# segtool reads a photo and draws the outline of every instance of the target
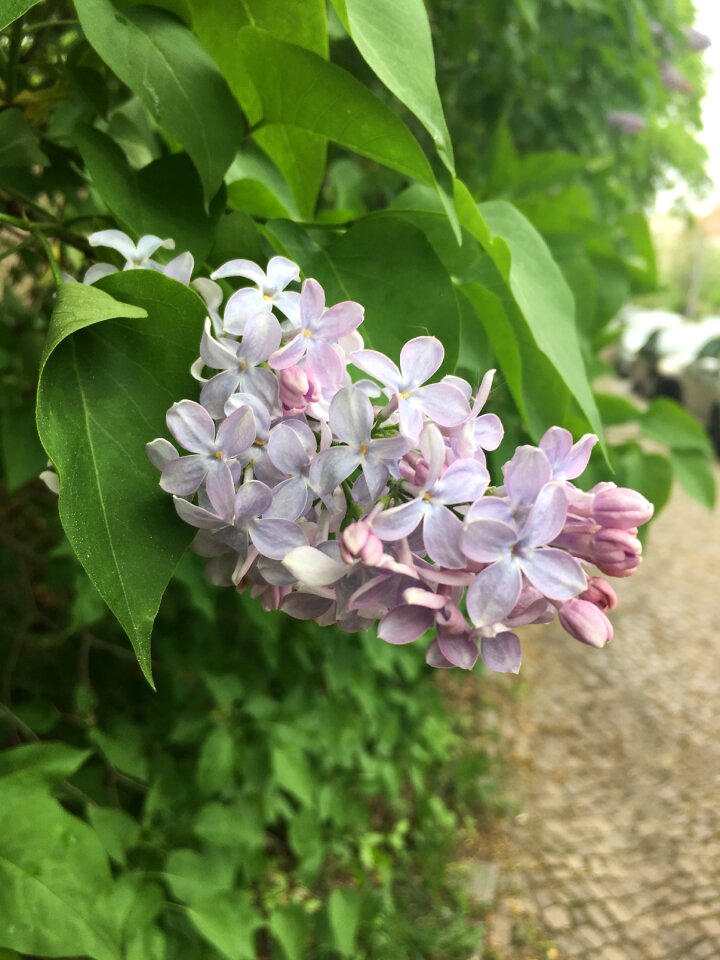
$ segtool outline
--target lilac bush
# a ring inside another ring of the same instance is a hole
[[[293,617],[356,632],[376,625],[382,641],[401,645],[427,638],[426,662],[433,667],[472,669],[480,656],[490,670],[518,672],[522,653],[517,627],[557,620],[574,639],[601,648],[614,633],[607,615],[618,599],[605,577],[626,577],[638,568],[642,551],[637,528],[651,518],[654,507],[639,493],[604,481],[586,492],[572,483],[586,468],[597,437],[587,433],[577,443],[563,427],[551,427],[536,446],[520,445],[502,469],[503,485],[493,487],[484,454],[499,447],[504,431],[498,416],[484,412],[495,371],[485,373],[477,390],[457,375],[435,378],[444,361],[444,345],[434,336],[413,337],[401,348],[399,363],[362,343],[363,306],[351,300],[328,306],[320,283],[309,277],[300,284],[300,268],[285,257],[274,256],[265,269],[247,260],[230,260],[206,280],[192,281],[206,302],[208,315],[192,372],[198,383],[199,399],[180,399],[167,413],[167,428],[183,453],[164,437],[149,442],[146,453],[160,472],[160,487],[172,495],[179,518],[198,530],[191,548],[207,560],[206,575],[211,583],[252,592],[267,610],[278,609]],[[91,237],[92,243],[112,246],[127,258],[126,268],[160,269],[188,285],[192,271],[163,268],[149,259],[158,248],[173,243],[146,236],[135,246],[115,230]],[[229,296],[222,311],[221,280],[231,276],[251,281]],[[84,282],[98,279],[92,267]]]

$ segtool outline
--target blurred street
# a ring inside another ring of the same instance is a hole
[[[602,652],[574,643],[558,632],[527,638],[519,698],[506,698],[501,717],[502,747],[514,772],[508,790],[521,813],[507,821],[493,857],[499,866],[500,887],[489,925],[487,956],[507,960],[534,956],[575,960],[716,960],[720,955],[720,656],[720,580],[720,512],[709,513],[676,488],[671,503],[652,529],[646,560],[635,578],[619,583],[620,608],[614,613],[615,639]],[[545,944],[543,953],[523,948],[527,929],[533,930],[531,941]]]

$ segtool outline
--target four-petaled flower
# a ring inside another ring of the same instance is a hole
[[[400,355],[400,368],[385,355],[374,350],[360,350],[352,352],[350,360],[354,365],[379,381],[388,397],[397,401],[401,434],[417,441],[423,426],[423,415],[441,426],[449,427],[459,424],[469,416],[470,410],[467,398],[457,386],[449,382],[423,385],[440,367],[444,357],[444,349],[440,341],[433,337],[424,336],[412,339],[403,346]]]

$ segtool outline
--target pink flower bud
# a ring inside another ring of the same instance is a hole
[[[559,612],[559,619],[562,626],[569,634],[579,641],[597,648],[601,648],[612,639],[613,633],[612,625],[601,609],[593,603],[579,598],[574,598],[561,605]]]
[[[279,371],[279,396],[283,411],[287,414],[303,412],[309,405],[318,401],[321,396],[321,389],[319,381],[315,375],[297,366],[292,366]]]
[[[426,460],[415,451],[411,451],[402,458],[399,465],[400,472],[404,480],[414,486],[423,487],[428,477],[428,464]]]
[[[625,530],[638,527],[649,521],[653,514],[655,508],[646,498],[636,491],[628,488],[613,487],[596,492],[593,506],[593,518],[601,527]]]
[[[601,610],[613,610],[617,605],[617,597],[615,592],[611,585],[604,579],[599,577],[591,577],[588,582],[588,588],[584,593],[580,594],[580,599],[593,603],[596,606]]]
[[[639,565],[642,552],[642,543],[628,530],[608,528],[598,531],[592,538],[592,562],[604,573],[610,576],[625,577],[633,573]]]
[[[340,549],[343,559],[348,563],[358,560],[369,566],[377,566],[384,554],[384,549],[382,541],[372,530],[370,525],[367,521],[361,520],[352,523],[343,531],[340,540]]]

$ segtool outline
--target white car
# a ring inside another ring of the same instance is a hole
[[[618,320],[622,325],[623,329],[618,342],[617,358],[616,362],[619,373],[623,376],[630,375],[636,356],[652,334],[658,330],[677,327],[684,323],[684,318],[678,314],[666,311],[642,309],[634,305],[628,305],[619,312]]]
[[[649,398],[659,395],[680,399],[680,377],[707,342],[720,334],[720,317],[712,317],[696,322],[686,322],[681,325],[658,329],[651,335],[639,351],[632,366],[632,376],[633,388],[642,396]]]

